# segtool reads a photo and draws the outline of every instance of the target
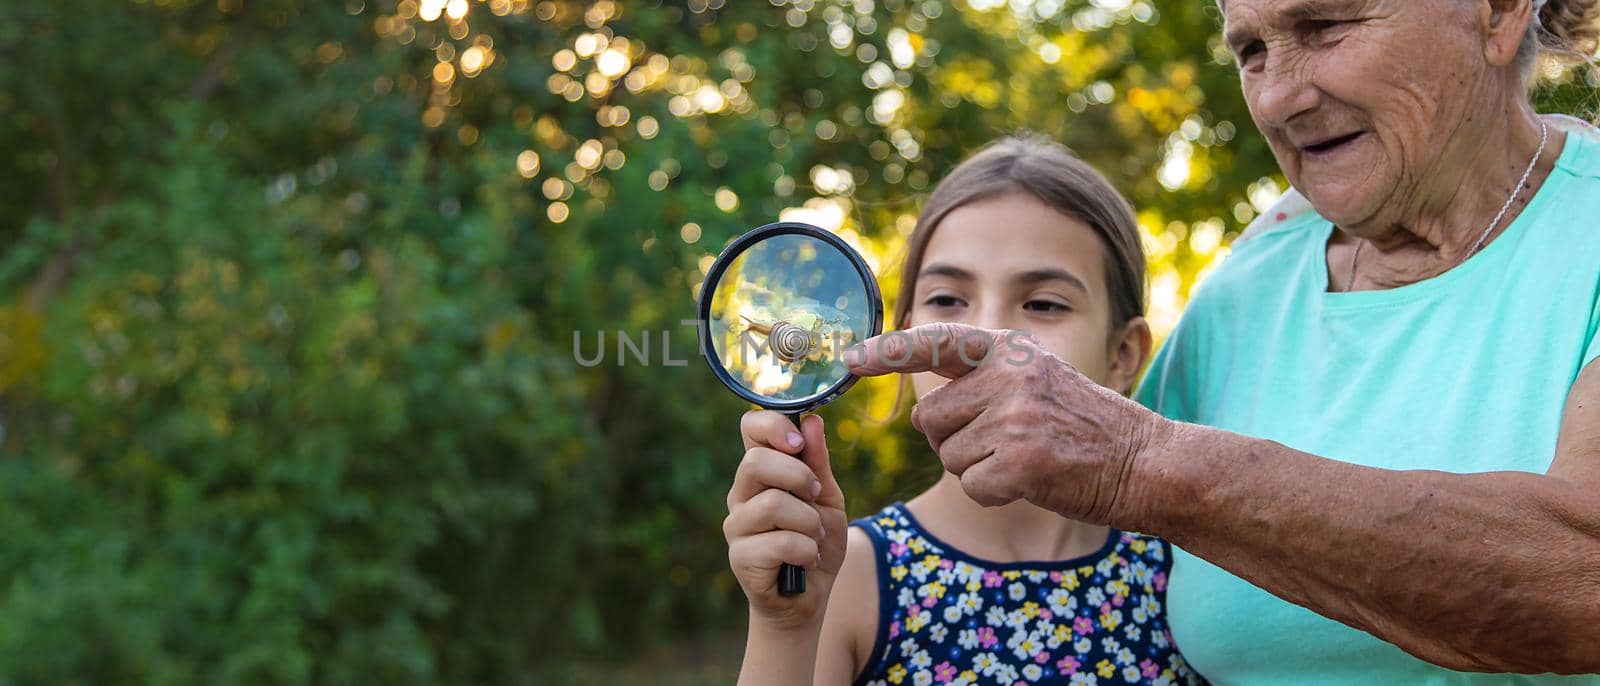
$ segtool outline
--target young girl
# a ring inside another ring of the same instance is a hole
[[[732,567],[750,602],[750,625],[740,683],[767,686],[791,684],[1172,684],[1198,681],[1171,642],[1162,606],[1170,555],[1165,542],[1142,535],[1071,521],[1022,501],[988,509],[967,497],[951,473],[905,504],[896,503],[846,526],[843,495],[830,470],[821,417],[807,416],[799,433],[781,413],[748,413],[740,424],[746,451],[728,497],[730,513],[724,525]],[[941,321],[1028,331],[1045,347],[1106,387],[1128,393],[1151,349],[1151,335],[1143,317],[1144,259],[1132,210],[1103,177],[1060,145],[1035,137],[1010,137],[991,144],[962,164],[936,187],[910,239],[897,312],[897,327]],[[809,588],[798,596],[780,596],[775,582],[782,562],[807,567]],[[945,381],[925,372],[911,379],[919,398]]]

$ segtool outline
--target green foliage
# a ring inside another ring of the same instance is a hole
[[[736,627],[743,605],[726,567],[720,527],[742,408],[694,358],[693,299],[709,256],[734,235],[799,207],[861,245],[894,295],[898,252],[920,197],[953,163],[998,134],[1028,127],[1069,143],[1132,197],[1150,234],[1158,306],[1170,322],[1188,289],[1252,212],[1246,191],[1275,170],[1238,97],[1235,73],[1218,58],[1210,3],[1135,2],[1114,12],[1077,0],[1017,12],[931,0],[638,3],[547,1],[64,0],[14,4],[0,37],[0,381],[0,683],[547,683],[581,679],[576,661],[622,661],[660,638]],[[857,514],[922,489],[937,469],[906,423],[877,424],[895,406],[894,384],[868,383],[827,411],[836,461]],[[648,340],[652,365],[619,358],[617,331]],[[575,346],[591,357],[603,331],[607,355],[597,367],[577,363]]]

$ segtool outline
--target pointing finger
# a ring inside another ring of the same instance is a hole
[[[877,376],[893,373],[911,373],[932,371],[952,380],[965,375],[984,363],[993,354],[1001,337],[1000,332],[954,323],[932,323],[918,326],[902,331],[893,331],[867,340],[846,355],[851,372],[861,376]]]

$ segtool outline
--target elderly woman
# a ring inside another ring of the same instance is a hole
[[[1265,228],[1240,245],[1197,294],[1138,391],[1139,404],[1105,391],[1048,353],[1001,354],[993,364],[969,365],[980,352],[1004,352],[998,333],[945,325],[871,341],[855,369],[862,374],[934,370],[954,379],[919,401],[912,420],[975,499],[996,504],[1023,498],[1072,518],[1161,535],[1181,548],[1169,586],[1170,619],[1178,645],[1203,674],[1222,683],[1477,683],[1462,671],[1577,674],[1600,671],[1600,313],[1600,141],[1579,130],[1557,128],[1530,107],[1526,87],[1542,55],[1594,52],[1596,0],[1226,0],[1220,7],[1249,108],[1285,174],[1315,210]]]

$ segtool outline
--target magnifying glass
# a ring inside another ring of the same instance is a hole
[[[835,399],[858,380],[845,366],[844,351],[882,332],[883,306],[876,280],[861,256],[837,235],[806,223],[780,222],[757,228],[735,239],[711,265],[698,302],[703,354],[718,379],[738,396],[758,406],[786,414],[799,428],[802,415]],[[794,595],[805,592],[805,569],[784,563],[779,576],[779,594]]]

